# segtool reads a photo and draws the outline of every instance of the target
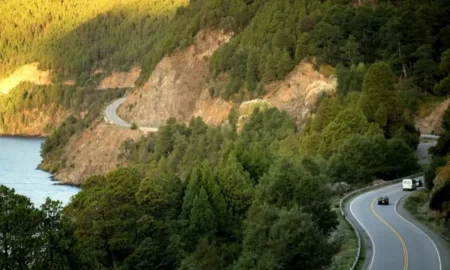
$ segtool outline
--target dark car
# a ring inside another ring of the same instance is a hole
[[[379,197],[378,200],[378,205],[389,205],[389,198],[386,196],[382,197]]]
[[[413,179],[414,183],[415,181],[416,187],[422,187],[423,185],[423,184],[422,180],[418,179]]]

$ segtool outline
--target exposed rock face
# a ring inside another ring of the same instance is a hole
[[[129,122],[135,122],[138,126],[151,127],[157,127],[164,124],[170,117],[174,117],[180,122],[187,122],[194,116],[201,116],[207,124],[219,125],[226,121],[233,104],[221,99],[211,99],[209,93],[211,87],[220,88],[225,86],[228,80],[226,74],[213,81],[207,81],[210,74],[209,67],[209,59],[218,48],[230,40],[231,35],[218,30],[204,30],[198,34],[193,45],[186,49],[165,57],[157,66],[144,86],[136,89],[119,109],[119,114]],[[142,136],[142,131],[125,129],[103,123],[100,123],[69,140],[64,157],[67,165],[56,174],[57,178],[65,182],[78,184],[83,182],[92,175],[105,173],[116,168],[120,162],[118,158],[120,154],[120,145],[128,138],[135,140]],[[334,95],[337,81],[333,78],[327,78],[319,72],[314,70],[311,63],[300,63],[284,80],[272,83],[265,87],[269,93],[263,98],[244,102],[240,105],[239,110],[238,131],[242,128],[248,118],[256,107],[264,110],[275,106],[295,117],[300,124],[309,117],[318,99],[323,94]],[[138,74],[132,80],[125,74],[119,75],[115,73],[115,79],[110,76],[102,82],[100,88],[125,86],[118,81],[134,81]],[[121,75],[127,80],[118,80]]]
[[[173,54],[164,58],[156,67],[148,81],[144,86],[136,90],[120,108],[119,113],[123,118],[140,126],[159,126],[165,123],[168,118],[172,117],[176,118],[179,122],[188,122],[192,116],[202,116],[206,122],[212,124],[217,124],[226,119],[232,106],[231,104],[220,99],[213,100],[209,96],[207,85],[207,79],[209,75],[209,59],[212,55],[220,46],[229,41],[232,35],[219,30],[204,30],[198,34],[193,45],[182,51]]]
[[[135,83],[136,81],[139,77],[141,72],[141,68],[137,66],[135,66],[128,72],[114,72],[110,75],[104,78],[101,82],[97,89],[101,90],[119,88],[131,88],[135,87]],[[101,74],[101,70],[97,70],[93,73],[95,74],[100,72]]]
[[[447,165],[439,169],[439,170],[434,180],[433,179],[434,187],[433,191],[434,191],[440,188],[448,181],[450,181],[450,161]]]
[[[134,130],[122,128],[100,122],[91,129],[87,129],[80,134],[70,139],[68,144],[65,149],[65,153],[62,159],[66,159],[66,166],[56,173],[55,177],[65,183],[79,184],[85,181],[89,176],[107,173],[112,170],[116,169],[119,164],[120,147],[123,141],[130,139],[136,140],[142,136],[142,132],[138,130]]]
[[[439,169],[437,175],[433,181],[434,185],[432,192],[433,193],[435,192],[442,187],[446,182],[450,181],[450,161],[447,165]],[[450,201],[448,201],[443,203],[443,205],[442,212],[440,212],[440,216],[446,217],[448,219],[450,216]]]
[[[49,70],[45,71],[38,70],[39,64],[40,63],[36,62],[31,64],[25,65],[20,68],[6,78],[0,80],[0,93],[6,94],[12,89],[21,83],[26,81],[31,82],[38,85],[47,85],[51,83],[51,73]]]
[[[317,101],[322,94],[330,95],[334,95],[336,90],[337,82],[336,78],[327,78],[323,75],[314,69],[312,64],[307,62],[301,62],[284,80],[272,83],[266,86],[268,94],[263,98],[279,109],[287,112],[296,119],[297,124],[301,124],[310,117],[312,111],[315,107]]]
[[[422,134],[428,134],[435,133],[439,134],[439,133],[443,132],[441,125],[442,119],[444,114],[446,110],[450,105],[450,98],[444,101],[434,108],[431,112],[431,113],[424,117],[419,117],[415,119],[415,123],[416,127],[420,130]]]

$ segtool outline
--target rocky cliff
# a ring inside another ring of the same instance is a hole
[[[80,184],[84,182],[89,176],[106,173],[117,168],[121,163],[119,159],[120,153],[120,147],[123,141],[130,139],[135,140],[139,138],[144,134],[140,131],[123,128],[107,124],[99,120],[90,128],[77,135],[72,137],[65,148],[65,153],[61,157],[65,162],[65,166],[55,174],[55,178],[65,183]]]
[[[217,125],[226,120],[232,106],[231,102],[227,102],[221,99],[211,99],[209,93],[210,83],[220,88],[222,83],[208,80],[210,75],[209,68],[209,58],[219,47],[230,39],[231,35],[218,30],[201,31],[197,36],[194,44],[185,50],[173,54],[164,58],[156,67],[150,78],[144,86],[136,90],[121,107],[120,114],[123,118],[142,126],[158,126],[164,124],[168,118],[173,117],[182,122],[187,122],[194,116],[201,116],[207,123]],[[297,123],[300,124],[309,117],[318,99],[322,94],[334,95],[336,87],[336,79],[326,77],[314,69],[311,63],[305,62],[298,65],[284,80],[275,82],[265,86],[268,94],[263,97],[265,101],[282,110],[286,111],[297,119]]]
[[[110,74],[111,75],[104,77],[97,88],[97,89],[101,90],[117,88],[134,88],[136,80],[138,79],[142,69],[138,66],[134,66],[127,72],[121,72],[115,71]],[[93,74],[99,73],[103,73],[103,70],[97,69]]]
[[[420,116],[415,119],[415,123],[416,127],[420,130],[422,134],[430,134],[435,133],[439,134],[443,131],[441,125],[442,119],[444,114],[446,110],[450,105],[450,97],[440,103],[437,106],[433,106],[431,110],[425,115],[420,117]]]
[[[196,36],[194,44],[185,49],[166,56],[156,67],[145,85],[132,91],[127,100],[118,110],[121,117],[140,126],[155,127],[162,125],[172,116],[181,122],[187,122],[194,116],[201,116],[208,124],[219,125],[226,121],[233,104],[220,98],[212,99],[209,93],[211,87],[219,88],[227,86],[227,75],[223,74],[216,80],[210,80],[209,60],[213,53],[222,45],[229,41],[232,35],[219,30],[203,30]],[[319,97],[323,94],[334,95],[336,87],[336,78],[328,77],[315,70],[310,62],[302,62],[283,80],[264,86],[268,93],[259,99],[247,101],[239,105],[239,119],[238,124],[242,127],[255,106],[267,108],[276,107],[286,111],[296,119],[298,124],[303,123],[311,114]],[[104,173],[117,167],[120,153],[118,150],[125,139],[136,139],[143,135],[140,131],[134,131],[113,126],[100,122],[72,139],[66,147],[66,152],[63,158],[67,160],[66,166],[57,173],[56,177],[64,182],[81,183],[91,175]],[[120,79],[106,78],[100,85],[101,89],[111,88],[121,81],[132,82],[131,76],[137,72],[124,74],[114,73],[110,76],[124,77]]]
[[[186,49],[172,54],[166,57],[158,64],[148,80],[143,87],[137,89],[122,106],[120,110],[120,114],[123,118],[142,126],[158,126],[164,124],[167,119],[174,116],[180,122],[188,122],[192,116],[201,116],[209,123],[218,124],[227,117],[228,113],[231,108],[231,104],[220,99],[213,100],[209,96],[207,86],[207,79],[210,74],[209,69],[209,59],[216,50],[223,44],[229,41],[232,35],[219,30],[203,30],[196,36],[194,44],[190,46]]]
[[[312,64],[308,62],[302,62],[283,80],[269,84],[266,87],[268,94],[263,98],[279,109],[287,112],[297,120],[297,124],[301,124],[310,117],[318,99],[324,94],[329,96],[334,95],[336,91],[337,81],[335,77],[327,77],[314,69]]]

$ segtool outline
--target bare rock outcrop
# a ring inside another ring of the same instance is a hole
[[[118,88],[131,88],[135,87],[135,83],[136,81],[139,77],[141,72],[141,68],[137,66],[131,68],[129,72],[112,72],[112,74],[106,77],[102,80],[97,88],[97,89],[102,90]],[[98,69],[93,73],[101,73]]]
[[[302,62],[283,80],[272,83],[266,86],[268,94],[263,98],[279,109],[285,111],[295,118],[298,124],[302,124],[305,120],[309,118],[320,96],[324,94],[329,95],[334,95],[336,90],[337,82],[336,78],[332,77],[328,78],[323,75],[314,69],[312,64],[308,62]]]
[[[159,126],[165,123],[168,118],[173,117],[182,122],[188,122],[192,116],[201,116],[207,123],[217,124],[225,120],[232,105],[224,100],[210,98],[207,86],[207,79],[210,74],[209,67],[209,59],[219,47],[230,40],[232,34],[217,30],[202,30],[197,35],[194,44],[183,50],[172,54],[164,58],[156,67],[144,86],[136,90],[120,108],[119,113],[123,118],[140,126]]]
[[[58,171],[55,178],[65,183],[78,184],[83,183],[89,176],[103,174],[115,169],[121,164],[119,158],[120,152],[119,150],[122,143],[128,139],[136,140],[143,135],[141,131],[128,129],[115,126],[101,122],[94,125],[92,129],[87,129],[80,134],[75,136],[70,139],[68,144],[65,148],[65,154],[61,158],[66,160],[65,167]]]
[[[442,187],[448,181],[450,181],[450,161],[447,165],[440,168],[439,168],[436,176],[434,180],[433,179],[434,187],[433,192]]]
[[[28,64],[21,67],[9,76],[5,78],[0,80],[0,94],[7,94],[10,90],[14,88],[21,83],[26,81],[31,82],[38,85],[46,85],[51,84],[51,71],[49,70],[43,71],[39,69],[39,62]]]
[[[447,108],[449,108],[450,104],[450,98],[448,98],[437,106],[433,108],[433,109],[429,114],[424,117],[416,117],[415,122],[416,128],[418,128],[422,134],[429,134],[436,133],[438,134],[443,132],[441,125],[443,116]]]

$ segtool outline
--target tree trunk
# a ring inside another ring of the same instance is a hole
[[[402,62],[402,67],[403,73],[405,78],[407,78],[407,69],[406,64]],[[401,45],[399,40],[398,43],[399,58],[401,59],[402,58]]]

